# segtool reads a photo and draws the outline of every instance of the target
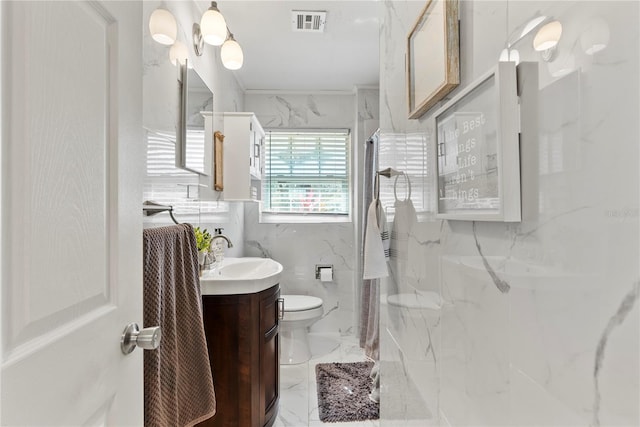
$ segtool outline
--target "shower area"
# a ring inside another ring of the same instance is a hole
[[[376,171],[388,168],[407,173],[412,208],[400,204],[408,197],[403,176],[380,179],[380,197],[390,234],[389,276],[379,280],[380,426],[499,425],[636,425],[640,424],[639,392],[640,259],[638,204],[638,134],[640,53],[637,2],[569,2],[506,1],[496,2],[460,2],[460,44],[461,90],[495,66],[506,46],[519,53],[520,147],[522,222],[442,220],[435,216],[433,111],[416,120],[407,119],[404,59],[407,33],[424,3],[405,1],[384,4],[380,42],[380,128]],[[545,59],[532,48],[536,30],[522,36],[524,28],[541,15],[561,23],[563,32],[554,57]]]

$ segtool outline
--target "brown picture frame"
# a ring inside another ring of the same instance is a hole
[[[460,84],[459,53],[459,6],[457,0],[429,0],[423,9],[407,37],[406,72],[408,111],[409,120],[419,118],[456,87]]]

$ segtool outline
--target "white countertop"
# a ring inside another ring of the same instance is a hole
[[[282,272],[283,268],[281,264],[271,259],[267,258],[248,257],[236,258],[226,257],[219,266],[212,270],[206,270],[200,279],[202,295],[228,295],[256,293],[267,289],[279,283],[280,276]]]

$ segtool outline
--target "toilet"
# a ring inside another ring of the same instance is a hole
[[[317,297],[302,295],[280,295],[284,302],[284,310],[283,317],[280,321],[280,364],[287,365],[304,363],[308,361],[311,357],[307,334],[307,328],[321,318],[323,314],[323,300]]]

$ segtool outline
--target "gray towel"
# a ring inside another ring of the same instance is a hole
[[[162,326],[162,340],[158,350],[144,351],[145,426],[192,426],[213,416],[217,410],[203,322],[201,293],[199,280],[196,241],[193,228],[188,223],[174,226],[145,229],[143,233],[144,289],[144,326]]]

